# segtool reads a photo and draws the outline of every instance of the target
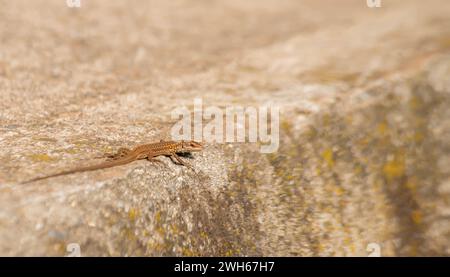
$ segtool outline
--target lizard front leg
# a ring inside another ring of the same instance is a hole
[[[189,164],[185,162],[175,153],[174,153],[170,155],[169,156],[173,163],[185,166],[193,170],[194,170],[192,166]]]
[[[151,152],[150,152],[148,153],[147,154],[146,159],[150,162],[152,163],[161,164],[165,167],[167,167],[167,165],[163,162],[155,157],[157,156],[155,155]]]

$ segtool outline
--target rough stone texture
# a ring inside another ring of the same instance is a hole
[[[366,256],[368,243],[378,243],[384,256],[450,255],[450,17],[450,1],[383,1],[383,8],[369,9],[363,1],[306,0],[150,1],[82,1],[81,9],[69,9],[63,0],[0,1],[0,255],[65,256],[68,243],[79,243],[82,256],[224,255]],[[254,144],[210,144],[189,162],[198,170],[196,174],[161,157],[168,167],[159,167],[144,161],[110,169],[55,178],[23,186],[16,183],[36,176],[90,162],[98,156],[118,148],[168,138],[171,125],[170,110],[183,105],[192,106],[194,97],[201,97],[205,105],[229,105],[258,106],[273,102],[281,107],[281,147],[275,154],[261,154]]]

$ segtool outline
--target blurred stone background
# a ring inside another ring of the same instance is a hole
[[[0,256],[64,256],[69,243],[79,243],[82,256],[366,256],[374,252],[367,245],[377,243],[383,256],[421,256],[450,255],[450,2],[446,0],[383,0],[381,8],[368,8],[365,0],[263,0],[81,1],[81,8],[69,8],[64,0],[0,1]],[[26,185],[17,185],[20,181],[95,161],[98,156],[122,147],[168,139],[173,122],[170,111],[183,105],[192,106],[194,97],[202,97],[204,105],[224,107],[228,105],[259,106],[270,103],[281,106],[281,146],[275,154],[261,154],[256,144],[209,144],[189,161],[199,173],[174,165],[167,158],[159,158],[168,166],[161,168],[144,161],[109,169],[60,177]]]

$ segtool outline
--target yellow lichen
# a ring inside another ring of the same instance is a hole
[[[131,208],[128,213],[129,219],[133,221],[134,221],[140,216],[140,212],[139,209],[137,209]]]
[[[166,235],[165,234],[165,232],[164,228],[160,227],[158,227],[157,229],[156,227],[156,232],[162,236]]]
[[[176,224],[172,224],[170,227],[171,230],[174,235],[176,235],[180,233],[180,231],[177,225]]]
[[[385,136],[388,130],[388,126],[386,122],[382,122],[378,124],[377,129],[378,133],[382,136]]]
[[[310,126],[305,133],[306,137],[310,140],[315,138],[316,137],[318,133],[316,129],[314,127]]]
[[[319,253],[319,254],[325,251],[325,247],[322,243],[318,243],[317,247],[316,248]]]
[[[160,223],[161,219],[161,212],[159,211],[158,210],[155,214],[155,219],[156,223]]]
[[[229,256],[227,257],[232,256],[233,256],[233,250],[229,249],[231,250],[228,250],[225,252],[225,256]]]
[[[292,129],[292,124],[291,122],[287,120],[283,120],[281,123],[281,129],[287,132],[288,133],[290,133]]]
[[[414,210],[411,214],[411,218],[414,223],[418,225],[419,224],[422,222],[422,212],[419,210]]]
[[[416,131],[414,135],[414,141],[417,143],[419,143],[423,141],[425,137],[425,136],[422,132]]]
[[[334,165],[334,161],[333,152],[331,148],[328,148],[322,152],[322,156],[324,160],[325,160],[329,167],[333,167]]]
[[[285,179],[289,181],[294,179],[294,176],[292,175],[287,175]]]
[[[200,232],[200,236],[203,240],[204,239],[208,238],[208,236],[206,232],[202,231]]]
[[[324,126],[328,126],[331,122],[331,118],[329,114],[324,114],[322,118],[322,123]]]
[[[77,148],[69,148],[71,149],[67,149],[62,152],[64,152],[70,154],[76,154],[80,152],[81,151]]]
[[[338,196],[342,196],[344,193],[345,192],[343,188],[341,187],[335,187],[335,191],[334,189],[336,195]]]
[[[182,255],[185,256],[189,256],[187,257],[191,256],[189,257],[195,256],[194,250],[193,252],[191,249],[187,248],[183,248],[182,251]]]
[[[349,237],[345,237],[344,241],[343,241],[346,246],[350,246],[352,243],[352,239]]]
[[[389,180],[390,180],[401,177],[405,174],[405,162],[404,155],[395,155],[395,157],[391,160],[386,163],[383,167],[383,173],[385,177]]]
[[[55,159],[51,157],[46,154],[34,154],[30,155],[30,157],[33,161],[42,162],[48,162],[53,160]]]
[[[66,249],[66,244],[63,242],[55,242],[53,245],[53,250],[58,253],[62,256],[62,255],[66,255],[67,254]]]
[[[135,241],[137,238],[135,234],[133,229],[127,227],[122,230],[122,232],[123,236],[129,241]]]
[[[161,244],[161,243],[149,241],[147,244],[147,249],[155,250],[156,251],[160,251],[164,250],[164,245]]]
[[[415,193],[417,188],[417,178],[414,176],[413,176],[409,178],[408,179],[405,183],[405,187],[411,191],[413,193]]]

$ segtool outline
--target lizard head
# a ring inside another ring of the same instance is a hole
[[[203,145],[201,143],[194,141],[183,141],[185,140],[181,141],[182,148],[182,152],[197,152],[202,150],[203,149]]]

